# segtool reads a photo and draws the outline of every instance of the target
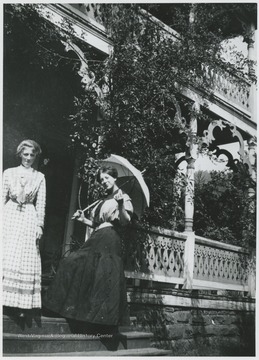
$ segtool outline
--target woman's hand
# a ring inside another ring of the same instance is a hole
[[[83,211],[79,210],[77,210],[73,215],[71,219],[73,220],[77,220],[83,222],[84,222],[85,217]]]
[[[114,199],[118,202],[119,205],[123,204],[123,200],[124,200],[122,191],[120,190],[114,195]]]
[[[77,220],[83,223],[88,226],[93,227],[93,222],[85,217],[84,214],[85,213],[81,210],[77,210],[73,215],[71,219],[73,220]]]
[[[43,234],[43,230],[41,226],[37,226],[36,235],[36,240],[41,239],[41,238]]]
[[[77,210],[74,214],[71,219],[73,220],[77,220],[82,222],[82,223],[91,227],[93,227],[93,222],[85,217],[84,214],[85,213],[81,210]]]
[[[125,209],[124,204],[124,199],[123,194],[121,190],[119,190],[114,196],[114,198],[117,202],[118,203],[119,215],[120,223],[123,225],[125,225],[129,223],[131,219],[130,215],[129,214]]]

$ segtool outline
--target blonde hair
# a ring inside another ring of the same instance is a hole
[[[27,147],[32,148],[34,153],[36,156],[40,155],[42,151],[40,145],[36,142],[33,140],[31,140],[27,139],[29,140],[24,140],[18,145],[16,153],[17,156],[20,157],[22,152],[26,146]]]

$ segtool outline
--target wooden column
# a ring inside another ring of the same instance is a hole
[[[255,297],[256,291],[256,251],[254,251],[251,255],[250,262],[248,280],[249,296],[254,297]],[[251,166],[251,175],[252,179],[256,182],[257,178],[256,171],[256,139],[252,137],[248,140],[248,151],[249,159]],[[256,211],[255,189],[253,188],[249,188],[248,191],[249,196],[253,199],[250,204],[250,212],[253,213]]]
[[[251,176],[253,181],[256,182],[257,178],[256,171],[256,139],[253,137],[251,137],[248,141],[248,151],[249,161],[251,165]],[[255,195],[255,190],[250,188],[249,191],[249,195],[252,197],[256,196]]]
[[[256,44],[255,37],[255,25],[256,24],[252,23],[248,26],[247,31],[247,35],[244,40],[246,41],[248,49],[248,59],[250,62],[248,63],[249,69],[248,69],[250,77],[255,78],[256,76],[256,72],[254,62],[258,61],[257,60],[257,57],[255,45]],[[252,119],[255,123],[257,119],[257,112],[256,89],[256,84],[252,83],[250,88],[249,105],[252,116]]]
[[[77,175],[78,173],[79,163],[77,159],[75,159],[74,170],[73,174],[72,187],[71,193],[70,200],[69,210],[67,215],[66,224],[62,253],[67,255],[69,254],[70,246],[71,241],[74,230],[74,228],[75,220],[71,220],[72,215],[73,215],[78,208],[78,203],[77,198],[78,200],[79,183],[79,179]]]
[[[184,289],[191,289],[193,281],[194,259],[195,239],[195,235],[193,231],[194,200],[194,183],[195,161],[197,158],[197,148],[198,146],[196,142],[197,130],[197,119],[196,114],[199,110],[199,106],[198,103],[194,103],[193,108],[193,112],[192,116],[190,120],[190,130],[189,137],[187,142],[185,158],[187,162],[186,182],[185,197],[185,232],[187,236],[185,245],[184,258]]]
[[[197,158],[197,146],[196,142],[197,130],[197,120],[195,115],[193,115],[190,122],[190,131],[189,138],[187,142],[186,152],[185,157],[187,164],[186,182],[185,197],[185,232],[193,232],[193,226],[194,204],[194,181],[195,161]],[[193,111],[198,110],[199,106],[196,102],[193,107]]]

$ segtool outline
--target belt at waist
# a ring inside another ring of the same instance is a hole
[[[18,202],[16,199],[10,198],[11,201],[19,205],[20,206],[26,205],[29,204],[33,204],[33,201],[27,201],[23,203]]]
[[[95,228],[95,232],[96,231],[103,228],[108,227],[113,227],[112,223],[110,222],[105,222],[103,223],[102,223],[98,226]]]

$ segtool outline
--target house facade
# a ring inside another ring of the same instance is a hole
[[[69,136],[71,128],[69,122],[65,121],[73,110],[74,96],[86,80],[86,72],[71,73],[71,66],[61,60],[59,67],[40,68],[37,64],[33,64],[30,54],[26,49],[27,44],[26,40],[14,51],[11,39],[6,31],[4,45],[4,78],[3,165],[4,169],[16,165],[15,150],[19,142],[26,138],[33,138],[42,145],[43,153],[42,160],[38,167],[46,176],[47,188],[47,202],[45,230],[41,245],[43,268],[43,274],[48,275],[57,264],[60,258],[68,253],[74,240],[85,236],[85,228],[69,219],[78,207],[78,195],[80,188],[80,181],[77,176],[78,166],[78,157],[71,145]],[[148,306],[149,310],[161,305],[168,310],[166,317],[170,317],[171,308],[176,308],[187,320],[189,309],[194,312],[198,309],[209,313],[202,319],[206,322],[213,312],[224,311],[234,323],[233,310],[233,303],[238,311],[243,310],[251,315],[255,308],[255,270],[250,263],[250,255],[244,249],[197,236],[193,230],[194,201],[193,201],[195,162],[197,158],[197,146],[190,140],[185,153],[177,163],[186,162],[186,177],[188,181],[185,194],[185,229],[183,233],[155,228],[150,230],[147,247],[138,249],[126,259],[126,276],[128,280],[128,299],[134,315],[139,320],[143,314],[143,305]],[[191,100],[196,110],[205,109],[215,121],[207,124],[207,129],[194,118],[190,120],[192,136],[202,135],[204,143],[209,146],[213,143],[216,154],[221,155],[220,144],[236,143],[239,150],[239,160],[247,165],[251,177],[256,181],[256,141],[257,131],[256,86],[244,80],[242,86],[236,85],[234,75],[226,76],[204,66],[204,71],[208,79],[216,79],[212,94],[208,94],[200,88],[182,88],[182,95]],[[43,4],[38,9],[39,16],[64,31],[64,24],[69,23],[69,28],[77,39],[94,53],[97,59],[105,59],[113,50],[113,46],[98,16],[98,4]],[[247,47],[246,55],[251,62],[256,59],[257,34],[256,23],[247,19],[248,36],[245,40]],[[67,53],[83,67],[85,59],[82,50],[73,43],[63,43],[59,45],[65,60]],[[209,290],[214,291],[218,296],[197,295],[195,306],[193,297],[184,293],[185,289],[190,291]],[[159,19],[151,15],[149,20],[160,23],[161,30],[174,37],[178,34]],[[243,296],[230,301],[227,297],[229,291]],[[171,342],[180,347],[177,336],[171,334]],[[230,163],[235,160],[230,153],[224,153]],[[6,23],[10,21],[7,8],[5,16]],[[11,35],[19,42],[19,33]],[[136,269],[135,256],[140,260]],[[185,344],[185,336],[179,339]],[[249,71],[255,71],[251,64]],[[188,318],[187,323],[191,326]]]

